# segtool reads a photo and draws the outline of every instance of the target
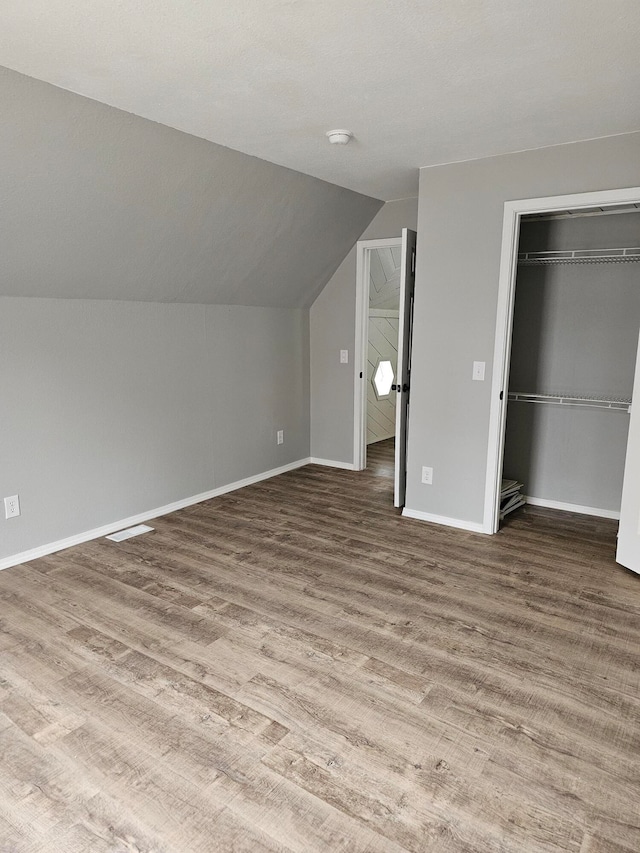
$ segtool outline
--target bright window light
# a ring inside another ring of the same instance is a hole
[[[389,396],[394,379],[394,371],[390,360],[380,360],[373,375],[373,383],[378,399]]]

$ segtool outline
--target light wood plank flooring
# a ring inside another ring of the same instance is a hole
[[[512,514],[500,535],[485,537],[402,519],[392,507],[390,441],[370,448],[368,472],[355,473],[310,466],[159,519],[155,532],[118,544],[102,539],[0,573],[0,852],[5,853],[207,853],[213,851],[508,853],[638,853],[640,849],[640,579],[614,563],[615,523],[530,508]]]

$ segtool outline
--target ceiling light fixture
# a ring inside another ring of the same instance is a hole
[[[353,137],[353,133],[351,131],[344,129],[335,129],[337,130],[328,131],[326,134],[331,144],[337,144],[344,145],[348,144]]]

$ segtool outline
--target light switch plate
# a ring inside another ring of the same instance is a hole
[[[343,364],[347,364],[348,362],[348,350],[340,350],[340,363]]]
[[[474,381],[484,381],[485,377],[485,367],[486,363],[482,361],[474,361],[473,366],[473,375],[472,377]]]

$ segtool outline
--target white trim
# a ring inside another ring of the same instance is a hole
[[[363,470],[366,466],[366,401],[367,385],[366,380],[369,313],[369,266],[370,250],[380,248],[391,248],[401,246],[403,240],[399,237],[358,241],[356,247],[356,319],[354,353],[354,425],[353,448],[353,470]],[[359,373],[363,374],[361,381]]]
[[[485,533],[483,524],[437,515],[416,510],[412,510],[404,507],[402,511],[402,516],[423,521],[476,533]]]
[[[364,240],[358,241],[357,246],[369,249],[390,248],[401,246],[401,236],[399,235],[394,237],[383,238]]]
[[[492,378],[483,523],[483,533],[494,533],[498,530],[500,497],[499,492],[501,480],[505,430],[512,328],[513,306],[515,291],[518,243],[521,217],[528,214],[594,207],[604,207],[629,203],[640,204],[640,186],[613,190],[509,201],[504,203],[504,211]],[[499,399],[502,392],[504,399]]]
[[[533,506],[537,506],[575,513],[599,517],[603,518],[620,520],[620,512],[587,506],[579,505],[536,497],[525,496],[526,503]]]
[[[309,463],[329,467],[347,470],[357,470],[354,463],[349,463],[338,461],[312,457],[308,460]]]
[[[496,327],[493,362],[487,465],[485,480],[485,496],[483,520],[483,531],[488,534],[497,532],[499,525],[499,504],[498,488],[501,481],[507,405],[505,400],[500,400],[500,394],[507,395],[509,373],[515,284],[517,265],[517,254],[520,225],[520,215],[512,212],[507,201],[504,210]]]
[[[109,523],[100,527],[53,542],[4,558],[0,559],[0,570],[21,564],[91,540],[103,537],[126,528],[176,511],[191,505],[205,501],[301,467],[309,463],[309,458],[304,458],[277,468],[228,484],[200,494],[179,500],[155,509]]]
[[[355,470],[363,470],[366,464],[366,448],[363,444],[362,435],[363,430],[366,426],[366,400],[363,396],[366,392],[367,348],[369,315],[368,311],[369,295],[369,254],[366,250],[365,241],[358,241],[356,249],[356,289],[355,324],[354,363],[354,423],[353,446],[353,465]],[[361,381],[360,376],[361,371],[363,375]]]

